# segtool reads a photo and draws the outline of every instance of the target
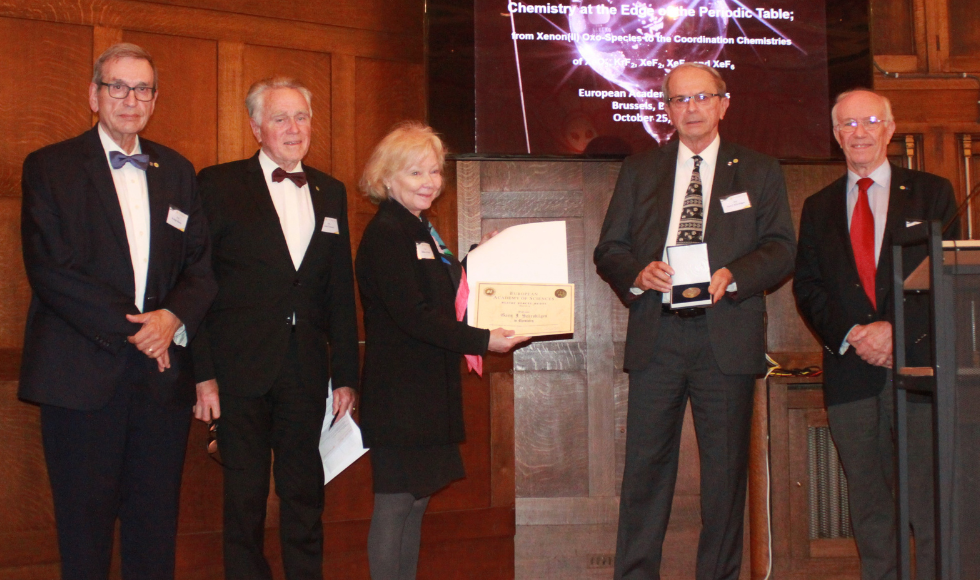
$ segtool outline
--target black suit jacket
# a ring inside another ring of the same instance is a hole
[[[460,365],[462,354],[483,354],[487,350],[489,331],[468,326],[466,321],[456,321],[455,298],[462,266],[452,257],[448,266],[442,259],[425,225],[396,201],[384,201],[365,230],[356,256],[356,273],[363,306],[366,341],[360,422],[366,446],[416,446],[455,443],[464,439]],[[417,244],[428,244],[435,259],[418,259]]]
[[[343,183],[305,164],[316,227],[298,272],[295,268],[256,152],[252,158],[204,168],[198,176],[202,201],[211,231],[213,267],[219,290],[199,335],[192,345],[198,383],[216,377],[221,393],[252,397],[263,395],[271,389],[286,355],[291,332],[296,333],[304,382],[322,390],[325,398],[328,380],[333,377],[333,386],[357,388],[358,366],[357,332],[346,195]],[[337,220],[339,233],[323,232],[324,219],[329,217]],[[293,312],[296,316],[295,330],[292,324]]]
[[[851,245],[847,217],[846,194],[846,175],[805,200],[801,218],[800,235],[793,286],[798,308],[823,345],[825,403],[832,405],[877,396],[886,382],[886,369],[866,364],[850,347],[843,356],[838,352],[852,326],[884,320],[891,321],[894,316],[891,241],[894,234],[913,222],[937,219],[946,224],[956,212],[955,196],[950,181],[934,175],[893,166],[886,225],[876,272],[876,309],[866,295],[858,275]],[[910,364],[929,364],[928,341],[922,338],[928,331],[928,303],[924,296],[909,296],[906,305],[909,349],[906,353]],[[928,255],[925,245],[907,249],[903,255],[903,270],[907,275]],[[950,240],[958,237],[959,225],[956,221],[943,236]]]
[[[125,314],[139,314],[135,304],[135,280],[122,212],[99,133],[96,127],[79,136],[35,151],[26,158],[23,169],[22,237],[25,267],[33,293],[27,319],[19,393],[24,400],[82,410],[95,410],[107,404],[135,349],[126,339],[142,327],[126,320]],[[192,165],[175,151],[141,138],[142,152],[149,155],[151,163],[146,172],[150,213],[150,248],[144,312],[167,308],[183,322],[190,337],[194,335],[217,289],[210,269],[210,249],[204,215],[200,206]],[[170,344],[171,369],[159,374],[156,362],[144,356],[151,392],[160,403],[190,405],[196,399],[188,349]],[[183,232],[166,223],[171,206],[190,216]]]
[[[795,239],[782,171],[776,159],[723,140],[719,150],[704,235],[712,273],[725,266],[731,271],[738,288],[736,299],[726,297],[708,309],[707,320],[710,339],[720,370],[727,374],[758,374],[764,372],[764,291],[775,286],[792,272]],[[639,272],[651,262],[662,260],[669,226],[674,192],[674,181],[679,142],[675,139],[660,149],[629,157],[624,161],[593,257],[598,271],[630,309],[624,362],[627,370],[642,370],[652,361],[661,311],[662,293],[650,290],[637,297],[629,291]],[[751,207],[727,213],[722,210],[721,199],[730,194],[748,192]]]

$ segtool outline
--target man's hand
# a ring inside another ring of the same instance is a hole
[[[846,339],[861,359],[870,364],[877,366],[888,367],[892,366],[892,325],[886,321],[879,321],[866,325],[857,325],[851,330]]]
[[[712,303],[716,303],[724,297],[728,287],[734,280],[733,274],[726,268],[721,268],[712,275],[708,290],[709,293],[712,297]]]
[[[333,397],[332,413],[335,419],[339,418],[347,413],[355,410],[356,394],[353,389],[346,387],[334,388],[332,393]]]
[[[136,315],[126,315],[127,320],[134,323],[138,323],[143,325],[136,335],[128,337],[128,341],[133,344],[143,353],[157,361],[160,373],[170,367],[169,356],[169,347],[174,335],[182,323],[175,315],[165,309],[162,309]]]
[[[668,263],[660,261],[655,261],[647,265],[637,276],[634,282],[634,286],[645,291],[651,289],[665,293],[670,291],[672,285],[671,276],[675,273]]]
[[[214,379],[204,381],[196,384],[197,398],[197,402],[193,408],[194,417],[197,419],[206,423],[211,421],[220,417],[220,408],[218,382]]]

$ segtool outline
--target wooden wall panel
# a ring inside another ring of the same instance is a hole
[[[20,229],[20,216],[21,206],[20,199],[15,197],[0,197],[0,272],[7,273],[0,276],[0,349],[19,348],[23,342],[27,310],[30,302],[31,292],[24,273]]]
[[[871,10],[872,18],[875,23],[881,23],[888,22],[887,26],[881,25],[873,26],[872,46],[875,54],[894,55],[915,55],[915,36],[913,10],[913,0],[871,0]]]
[[[192,162],[197,170],[217,163],[217,45],[215,41],[190,38],[179,36],[123,31],[122,40],[140,45],[152,54],[158,71],[159,97],[152,117],[143,135],[178,151]]]
[[[246,44],[244,50],[242,95],[247,94],[248,88],[255,82],[266,77],[283,75],[296,78],[308,86],[313,95],[312,105],[313,111],[312,139],[309,152],[304,162],[327,173],[332,172],[331,155],[331,55],[322,53],[252,45]],[[252,157],[259,147],[247,122],[247,113],[243,99],[241,103],[241,110],[245,118],[242,157]]]
[[[0,196],[20,196],[20,179],[23,160],[28,153],[45,145],[77,135],[91,126],[91,116],[87,104],[88,87],[91,77],[91,61],[92,31],[91,27],[0,17],[0,45],[3,51],[0,63],[0,100],[0,132],[3,136],[3,145],[0,149]]]
[[[948,0],[949,30],[950,45],[949,50],[950,56],[980,57],[980,13],[977,9],[977,4],[975,0]]]
[[[518,497],[566,497],[587,496],[589,490],[586,376],[583,371],[568,372],[558,371],[531,371],[515,373],[515,430],[518,435],[515,452],[516,490]]]
[[[393,3],[382,0],[319,0],[300,3],[278,0],[139,0],[148,2],[244,14],[273,19],[281,19],[340,26],[399,34],[422,36],[422,17],[424,6],[424,0],[411,0]]]

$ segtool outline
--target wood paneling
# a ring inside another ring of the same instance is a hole
[[[950,35],[950,56],[957,56],[980,57],[980,15],[975,0],[948,0]]]
[[[194,164],[196,171],[217,163],[217,42],[171,35],[123,31],[122,40],[142,46],[153,56],[158,72],[158,98],[153,115],[142,135],[178,151]]]
[[[567,372],[561,371],[539,372],[517,372],[514,383],[515,391],[515,431],[519,436],[515,443],[516,490],[518,497],[566,497],[587,496],[589,490],[586,376],[584,372]]]
[[[321,0],[299,3],[277,0],[140,0],[148,2],[252,15],[270,19],[315,23],[407,35],[422,36],[423,0],[410,0],[394,3],[383,0],[357,0],[351,1]]]
[[[245,14],[123,0],[49,0],[42,7],[34,2],[21,0],[0,4],[0,16],[152,32],[198,38],[244,42],[254,42],[260,38],[263,45],[331,53],[339,53],[383,59],[420,63],[422,59],[422,36],[418,34],[394,34],[343,25],[329,25],[293,20],[260,17]],[[343,0],[343,4],[357,7],[359,0]]]
[[[21,205],[19,197],[0,197],[0,273],[0,319],[0,349],[19,348],[23,342],[25,321],[31,293],[24,271],[22,253],[20,229],[20,215]]]
[[[0,61],[0,91],[0,131],[3,135],[3,145],[0,149],[0,196],[20,197],[21,164],[28,153],[45,145],[75,136],[91,126],[91,115],[87,105],[88,86],[91,78],[92,46],[92,28],[82,26],[0,17],[0,37],[4,54]]]
[[[878,24],[873,27],[872,45],[875,54],[896,55],[915,55],[915,37],[913,10],[913,0],[871,0],[872,23],[888,23],[887,26]]]

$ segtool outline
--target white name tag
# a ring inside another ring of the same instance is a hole
[[[906,227],[912,227],[918,225],[922,223],[921,221],[906,221]]]
[[[740,193],[733,194],[720,199],[724,213],[729,213],[742,210],[751,207],[751,203],[747,192],[742,192]]]
[[[321,231],[327,233],[335,234],[339,234],[339,228],[337,219],[332,217],[325,217],[323,223]]]
[[[182,232],[185,230],[188,219],[188,215],[180,210],[173,206],[170,206],[167,218],[166,223],[174,227]]]
[[[430,245],[424,242],[416,242],[417,256],[418,259],[434,259],[434,255],[432,249]]]

